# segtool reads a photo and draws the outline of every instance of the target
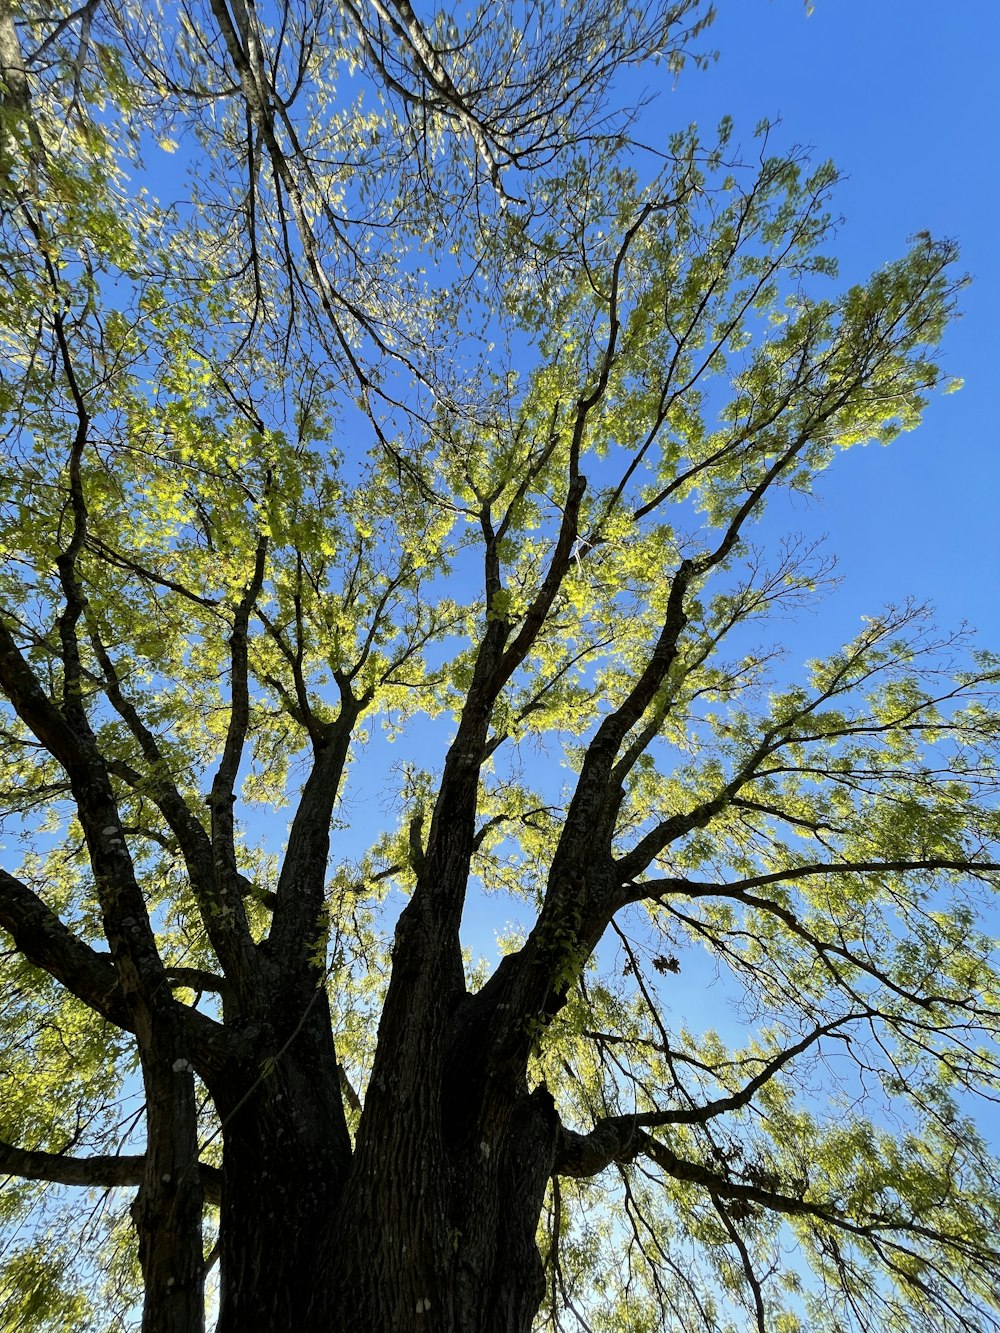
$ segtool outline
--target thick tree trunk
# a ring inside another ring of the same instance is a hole
[[[275,1114],[281,1106],[269,1097],[255,1099],[227,1140],[224,1152],[223,1189],[219,1244],[221,1282],[218,1333],[244,1333],[251,1329],[271,1333],[303,1328],[322,1263],[320,1241],[340,1188],[338,1164],[303,1152],[293,1124]]]
[[[274,1054],[244,1069],[241,1077],[217,1084],[212,1090],[223,1125],[223,1173],[219,1244],[221,1285],[218,1333],[286,1333],[303,1328],[323,1263],[320,1243],[341,1197],[350,1159],[350,1143],[342,1107],[337,1063],[324,992],[304,1000],[301,996],[269,1043]]]
[[[436,1181],[423,1177],[415,1164],[411,1172],[413,1127],[402,1122],[384,1127],[385,1172],[352,1178],[327,1243],[325,1268],[307,1326],[309,1333],[344,1333],[369,1329],[373,1333],[528,1333],[543,1294],[543,1272],[535,1235],[555,1152],[555,1115],[546,1090],[522,1096],[473,1143],[461,1129],[448,1134],[446,1116],[439,1140],[444,1170]]]
[[[417,889],[397,923],[391,980],[382,1011],[376,1052],[353,1152],[347,1140],[328,1016],[304,993],[281,1004],[288,1021],[277,1023],[273,1004],[266,1011],[275,1025],[274,1060],[266,1078],[249,1077],[229,1113],[216,1095],[225,1141],[221,1251],[223,1274],[221,1333],[288,1333],[529,1333],[545,1282],[535,1234],[555,1156],[558,1124],[552,1100],[545,1088],[529,1094],[524,1078],[531,1041],[525,1014],[538,1014],[546,991],[515,996],[501,985],[477,1000],[465,991],[458,928],[471,842],[471,820],[450,808],[436,811],[436,852],[427,856]],[[475,791],[478,766],[455,760],[457,797]]]
[[[361,1175],[355,1169],[344,1187],[340,1154],[315,1155],[316,1140],[330,1134],[313,1105],[289,1105],[288,1079],[265,1079],[233,1117],[226,1131],[220,1246],[222,1284],[218,1333],[404,1333],[529,1333],[544,1288],[535,1234],[555,1153],[555,1115],[546,1090],[521,1095],[475,1144],[462,1127],[438,1120],[441,1172],[429,1180],[414,1166],[414,1148],[425,1136],[413,1118],[384,1125],[382,1170]]]

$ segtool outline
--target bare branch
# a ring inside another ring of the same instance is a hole
[[[62,1154],[22,1149],[0,1141],[0,1172],[27,1179],[72,1186],[96,1188],[137,1187],[142,1185],[146,1164],[146,1155],[100,1155],[77,1157]],[[207,1203],[218,1206],[222,1196],[222,1173],[218,1168],[199,1162],[202,1192]]]

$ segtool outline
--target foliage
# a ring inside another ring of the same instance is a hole
[[[360,1161],[402,1091],[400,1050],[445,1047],[447,987],[491,1020],[483,1060],[553,1097],[560,1122],[538,1235],[546,1288],[536,1327],[608,1329],[982,1329],[999,1327],[998,1169],[975,1117],[998,1096],[998,978],[986,924],[996,876],[996,659],[942,633],[916,603],[879,610],[796,683],[766,624],[822,597],[833,563],[808,537],[780,534],[782,492],[806,490],[843,449],[912,429],[940,378],[934,354],[961,285],[952,244],[923,236],[863,284],[838,290],[829,209],[836,171],[776,148],[773,126],[742,149],[728,120],[708,139],[692,126],[643,157],[613,99],[621,69],[659,53],[677,74],[710,17],[694,0],[660,6],[644,19],[622,4],[534,4],[417,19],[407,4],[90,4],[72,10],[28,3],[0,9],[1,429],[0,689],[4,695],[3,1074],[0,1163],[17,1179],[0,1197],[6,1219],[23,1219],[0,1278],[11,1327],[114,1327],[140,1300],[126,1186],[155,1202],[154,1150],[201,1163],[207,1234],[213,1231],[230,1109],[214,1090],[257,1013],[295,1012],[296,1023],[261,1025],[251,1086],[281,1081],[318,995],[330,1006],[346,1123]],[[454,961],[489,921],[503,932],[501,965]],[[155,1263],[140,1253],[151,1303],[160,1299]],[[704,1021],[712,989],[726,998],[712,1030]]]

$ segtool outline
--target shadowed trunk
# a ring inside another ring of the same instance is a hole
[[[302,1333],[387,1333],[416,1329],[453,1333],[528,1333],[543,1293],[543,1272],[535,1236],[556,1145],[556,1119],[551,1097],[544,1088],[484,1102],[455,1094],[457,1079],[449,1079],[448,1096],[424,1079],[427,1106],[402,1107],[366,1131],[369,1152],[355,1154],[346,1182],[327,1103],[338,1091],[336,1070],[291,1060],[289,1051],[232,1112],[226,1126],[220,1244],[222,1284],[219,1332]]]
[[[312,1309],[309,1333],[367,1329],[383,1333],[417,1329],[437,1333],[528,1333],[543,1295],[543,1269],[536,1243],[536,1231],[555,1152],[555,1118],[550,1095],[543,1089],[519,1096],[512,1106],[473,1136],[457,1127],[440,1126],[434,1147],[439,1156],[439,1176],[430,1180],[422,1173],[422,1139],[404,1119],[385,1127],[383,1143],[385,1170],[374,1176],[355,1171],[333,1227],[327,1249],[329,1267]]]
[[[248,1064],[240,1076],[212,1089],[223,1121],[223,1175],[219,1246],[221,1286],[218,1333],[301,1329],[323,1265],[320,1242],[341,1192],[349,1160],[350,1146],[340,1098],[339,1078],[325,994],[320,990],[298,1024],[287,1025],[273,1045],[275,1056]]]

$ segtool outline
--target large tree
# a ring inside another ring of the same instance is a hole
[[[796,683],[765,622],[823,595],[831,562],[764,509],[812,480],[843,448],[912,428],[939,376],[933,354],[960,285],[952,246],[925,236],[863,284],[838,293],[828,247],[834,170],[779,151],[767,126],[752,147],[688,129],[640,154],[615,95],[623,69],[659,54],[674,73],[699,47],[707,12],[691,0],[636,11],[618,0],[572,0],[418,17],[405,0],[18,3],[0,2],[0,324],[3,436],[0,620],[5,868],[0,871],[3,1007],[0,1210],[20,1226],[2,1259],[8,1327],[98,1329],[139,1318],[147,1332],[237,1331],[626,1329],[997,1329],[998,1168],[974,1122],[977,1100],[998,1095],[998,981],[980,914],[996,882],[996,661],[934,628],[918,605],[883,609]],[[482,960],[489,906],[510,919],[496,967]],[[728,1007],[706,1013],[705,965],[713,966]]]

